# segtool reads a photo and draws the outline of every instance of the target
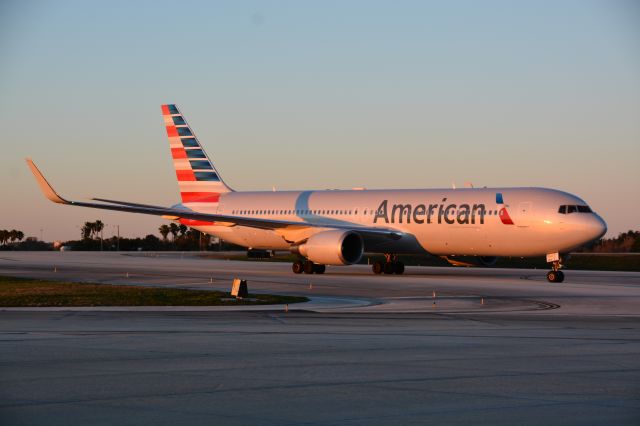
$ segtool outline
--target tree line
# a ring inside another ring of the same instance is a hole
[[[81,233],[82,239],[89,239],[96,238],[100,235],[104,228],[104,224],[101,220],[97,220],[94,222],[85,222],[81,229]]]
[[[8,230],[2,229],[4,230],[0,230],[0,245],[5,245],[10,242],[10,243],[14,243],[16,241],[21,241],[24,237],[24,233],[21,231],[13,229],[14,230]]]
[[[579,250],[582,252],[607,253],[636,253],[640,252],[640,231],[636,231],[628,230],[630,231],[620,233],[617,237],[605,238],[601,239],[589,247]]]
[[[118,238],[117,236],[101,239],[105,225],[100,219],[93,222],[86,221],[80,229],[81,239],[68,241],[63,244],[74,250],[98,250],[102,248],[106,250],[114,250],[118,248],[122,250],[205,250],[211,243],[211,235],[202,233],[196,229],[172,222],[161,226],[157,229],[162,239],[150,234],[142,238]],[[589,246],[577,251],[583,252],[608,253],[624,253],[633,252],[640,253],[640,231],[629,230],[614,237],[601,239]],[[22,231],[14,229],[10,230],[2,229],[0,233],[0,247],[6,250],[16,249],[29,250],[41,250],[50,248],[48,244],[38,241],[33,238],[27,238],[27,241],[22,242],[25,236]],[[220,248],[225,250],[242,249],[242,247],[227,243],[221,243]]]
[[[113,250],[132,251],[139,250],[149,251],[178,250],[184,251],[195,250],[206,250],[210,245],[212,236],[200,232],[196,229],[188,227],[182,224],[173,223],[161,225],[158,229],[162,239],[150,233],[142,238],[129,238],[113,236],[106,238],[101,238],[105,225],[102,221],[98,220],[93,222],[85,222],[80,229],[81,240],[66,241],[63,245],[72,250]],[[225,249],[229,248],[227,243]]]

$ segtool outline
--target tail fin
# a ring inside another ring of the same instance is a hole
[[[233,191],[223,181],[184,118],[175,105],[171,104],[166,104],[161,107],[170,145],[175,170],[183,203],[218,203],[220,194]]]

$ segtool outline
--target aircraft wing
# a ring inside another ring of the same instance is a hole
[[[58,194],[36,166],[30,158],[25,160],[35,177],[44,195],[53,202],[61,204],[109,210],[154,215],[176,220],[181,218],[216,223],[220,223],[272,230],[287,228],[300,228],[304,227],[327,228],[351,230],[360,233],[364,236],[379,237],[387,237],[394,240],[401,239],[404,233],[391,229],[366,227],[356,224],[341,223],[337,224],[314,223],[239,216],[219,214],[203,213],[184,208],[165,207],[96,198],[92,199],[101,202],[97,203],[84,202],[67,200]]]

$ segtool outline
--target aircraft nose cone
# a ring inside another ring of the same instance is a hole
[[[593,214],[593,219],[589,225],[589,234],[592,240],[596,240],[601,238],[607,231],[607,226],[605,222],[601,217],[596,214]]]

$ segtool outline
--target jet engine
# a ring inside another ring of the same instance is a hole
[[[308,238],[306,242],[302,244],[292,246],[291,251],[302,255],[314,263],[328,265],[346,265],[356,263],[361,259],[364,251],[364,245],[362,237],[358,233],[351,231],[331,230],[317,233]]]
[[[498,257],[494,256],[481,256],[478,258],[481,265],[486,267],[490,267],[495,265],[498,259]]]

